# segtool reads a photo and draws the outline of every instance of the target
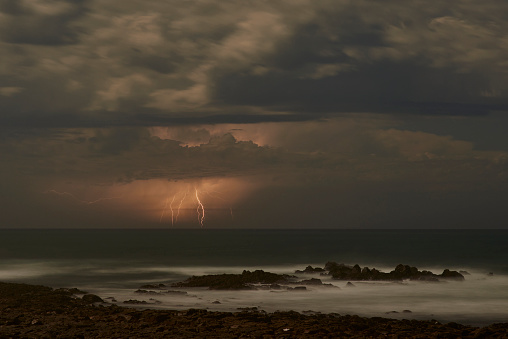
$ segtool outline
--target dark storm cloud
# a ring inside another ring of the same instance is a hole
[[[353,71],[346,71],[336,76],[332,76],[322,79],[295,79],[282,75],[267,76],[263,77],[237,74],[223,76],[216,87],[216,96],[226,102],[237,105],[250,105],[277,106],[286,110],[322,113],[331,112],[364,112],[468,115],[485,114],[495,110],[508,110],[508,104],[504,103],[499,104],[494,100],[482,98],[479,93],[486,87],[487,79],[480,75],[458,74],[446,69],[434,69],[407,63],[379,62],[374,65],[367,65]]]
[[[81,132],[73,130],[35,135],[12,135],[3,139],[1,145],[4,161],[2,166],[5,170],[37,177],[60,177],[65,180],[77,181],[114,182],[128,182],[136,180],[165,179],[184,179],[217,176],[224,176],[254,173],[259,170],[266,171],[279,167],[283,168],[300,163],[305,159],[300,156],[288,153],[282,150],[259,146],[249,141],[238,141],[230,134],[212,137],[208,142],[196,147],[185,147],[175,140],[164,140],[150,135],[149,130],[142,128],[113,128],[109,129],[85,130]]]
[[[43,45],[58,45],[74,43],[78,42],[80,32],[79,28],[74,26],[74,21],[84,15],[86,11],[85,5],[86,0],[33,1],[3,0],[0,3],[0,11],[2,15],[1,31],[0,36],[5,42],[12,43]]]
[[[471,211],[477,206],[485,220],[506,220],[499,214],[508,184],[507,136],[503,129],[508,104],[507,79],[508,41],[507,2],[503,0],[430,2],[426,1],[311,0],[243,1],[229,0],[95,1],[0,0],[0,200],[14,225],[33,206],[33,221],[49,207],[57,220],[62,202],[66,202],[68,218],[75,214],[93,223],[84,200],[132,189],[131,200],[117,203],[115,211],[96,205],[112,221],[126,207],[137,213],[138,196],[150,203],[167,201],[167,191],[151,192],[152,187],[170,185],[176,191],[184,181],[195,186],[219,178],[232,180],[221,188],[251,188],[242,197],[253,210],[274,211],[250,218],[254,224],[264,218],[284,221],[280,209],[294,211],[293,222],[338,221],[336,206],[342,206],[344,220],[365,224],[393,217],[402,228],[409,219],[425,215],[425,204],[444,220],[459,215],[461,205]],[[76,195],[43,194],[57,186]]]
[[[296,185],[320,182],[336,183],[350,180],[394,182],[410,182],[413,188],[434,190],[445,183],[459,190],[464,181],[469,181],[469,187],[503,185],[507,178],[507,154],[502,152],[474,151],[472,143],[426,133],[374,128],[364,125],[343,128],[336,132],[338,126],[348,123],[340,121],[326,129],[296,128],[290,133],[291,124],[286,123],[279,129],[286,130],[285,134],[269,131],[275,135],[285,135],[280,147],[261,146],[251,141],[237,140],[231,133],[211,135],[208,141],[194,147],[187,147],[180,140],[162,139],[154,135],[146,128],[122,128],[70,130],[55,130],[51,133],[5,134],[0,145],[5,160],[2,167],[7,171],[35,176],[50,176],[72,181],[89,180],[97,182],[110,182],[158,179],[187,179],[219,176],[272,175],[276,177],[283,174],[282,184]],[[426,178],[418,177],[426,171]],[[287,149],[292,145],[294,150]]]
[[[301,1],[245,2],[227,1],[118,2],[72,1],[5,1],[1,2],[2,39],[0,69],[0,104],[2,125],[81,126],[150,125],[200,121],[210,123],[271,121],[269,115],[279,116],[273,120],[302,120],[290,114],[308,114],[305,119],[326,117],[337,112],[409,113],[469,116],[507,110],[506,80],[507,24],[502,13],[508,10],[508,6],[504,1],[491,0],[481,3],[454,1],[445,4],[419,1]]]
[[[295,28],[290,37],[280,44],[280,49],[262,60],[263,67],[268,71],[262,73],[229,71],[218,72],[215,90],[216,97],[228,103],[239,105],[259,105],[281,109],[311,112],[378,112],[465,115],[485,114],[494,110],[508,110],[506,95],[490,93],[499,79],[499,72],[505,73],[501,55],[508,53],[502,45],[506,39],[503,33],[504,21],[496,12],[490,17],[485,17],[486,8],[458,2],[446,6],[412,1],[402,3],[397,1],[378,3],[360,1],[350,5],[337,6],[321,13],[308,23]],[[473,6],[478,10],[476,14],[472,12]],[[501,8],[507,5],[496,2]]]
[[[472,143],[427,133],[382,128],[371,119],[360,121],[355,118],[324,122],[276,123],[260,125],[258,131],[248,131],[256,125],[248,125],[225,134],[212,130],[220,125],[197,129],[174,127],[181,134],[176,140],[156,137],[151,129],[124,127],[93,129],[27,130],[17,133],[4,134],[0,142],[0,200],[5,222],[2,227],[107,227],[148,225],[139,205],[156,209],[149,213],[153,227],[160,227],[159,218],[165,200],[186,185],[200,188],[199,183],[223,179],[238,181],[231,187],[243,187],[239,183],[253,187],[243,199],[227,201],[235,207],[236,218],[245,227],[451,227],[464,220],[472,225],[480,219],[498,221],[493,228],[506,219],[498,208],[506,199],[504,193],[508,187],[508,157],[505,152],[475,151]],[[249,133],[263,137],[270,143],[278,146],[262,146],[235,138],[232,133]],[[193,147],[186,146],[180,139],[189,138],[203,139],[208,136],[208,140]],[[440,221],[428,225],[430,215],[441,216]],[[466,206],[471,213],[459,214],[461,206]],[[217,194],[227,193],[226,186],[219,186]],[[224,227],[219,221],[215,227]]]

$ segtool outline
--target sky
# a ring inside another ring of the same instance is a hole
[[[369,0],[256,0],[131,0],[0,0],[0,228],[433,228],[507,228],[508,222],[508,91],[508,3],[504,0],[471,1]]]

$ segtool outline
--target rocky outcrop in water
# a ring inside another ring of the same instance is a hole
[[[283,274],[278,274],[262,271],[264,270],[249,271],[245,270],[240,274],[223,274],[213,275],[193,276],[182,282],[175,283],[170,286],[175,287],[185,288],[190,287],[207,287],[211,289],[247,290],[252,289],[278,289],[295,290],[286,285],[296,285],[334,286],[330,284],[324,284],[320,279],[314,278],[297,281],[296,277]],[[319,273],[322,275],[328,275],[337,280],[376,281],[391,281],[414,280],[437,282],[441,280],[464,280],[463,275],[456,271],[452,271],[445,269],[442,274],[438,275],[426,270],[421,271],[414,267],[407,265],[397,265],[394,270],[388,273],[382,272],[374,268],[362,267],[358,265],[351,266],[334,262],[327,262],[324,268],[315,268],[308,266],[304,271],[296,271],[296,273]],[[163,292],[148,291],[140,289],[136,293],[155,294],[159,294]],[[165,286],[161,284],[156,286]]]
[[[166,288],[166,285],[161,283],[159,284],[148,284],[140,286],[140,289],[162,289]]]
[[[215,275],[193,276],[182,282],[173,284],[172,287],[207,287],[210,289],[221,289],[244,290],[253,289],[253,284],[269,284],[267,285],[275,284],[288,283],[291,277],[291,276],[283,274],[278,274],[262,271],[264,270],[249,271],[245,270],[240,274],[225,274]]]
[[[460,273],[456,271],[450,271],[449,269],[445,269],[442,274],[438,275],[426,270],[419,271],[416,267],[400,264],[396,266],[394,270],[388,273],[382,272],[374,268],[361,267],[357,264],[353,266],[328,261],[322,270],[329,273],[320,273],[323,275],[330,275],[332,278],[340,280],[353,280],[368,281],[372,280],[389,281],[415,280],[437,282],[441,280],[464,280],[464,276]],[[296,272],[305,272],[307,269],[305,270]],[[310,273],[309,269],[306,273]],[[316,270],[314,267],[312,270]]]
[[[309,265],[303,270],[296,270],[295,272],[296,274],[309,273],[320,273],[325,272],[325,269],[317,267],[315,268]]]

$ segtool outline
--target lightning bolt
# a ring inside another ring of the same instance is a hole
[[[203,227],[205,216],[205,211],[204,207],[199,198],[197,189],[195,189],[195,194],[198,205],[196,209],[198,217],[198,222],[200,223],[201,227]],[[200,211],[201,209],[201,213]]]
[[[181,199],[177,210],[177,214],[175,220],[175,222],[177,222],[179,214],[180,214],[181,207],[183,203],[183,202],[188,194],[189,193],[189,189],[188,188],[184,195],[182,199]]]
[[[176,193],[173,197],[173,198],[170,204],[171,216],[172,226],[174,226],[175,219],[174,218],[174,211],[172,206],[176,196]]]
[[[42,193],[47,194],[56,194],[62,196],[68,196],[77,201],[83,204],[85,204],[89,205],[97,203],[101,201],[117,199],[121,198],[123,196],[113,197],[104,197],[94,200],[91,201],[83,200],[70,193],[66,192],[61,192],[54,190],[48,190]]]
[[[163,209],[160,217],[160,221],[158,222],[162,222],[162,219],[164,215],[167,208],[169,198],[167,198],[166,201],[165,205]]]

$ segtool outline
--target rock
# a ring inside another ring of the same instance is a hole
[[[303,271],[301,270],[296,270],[295,273],[314,273],[320,273],[325,272],[325,269],[321,268],[318,267],[314,268],[313,267],[309,265]]]
[[[410,279],[417,276],[419,272],[417,268],[406,265],[404,265],[400,264],[396,266],[394,270],[390,272],[390,274],[394,280],[399,280]]]
[[[297,284],[308,285],[323,285],[322,281],[320,279],[312,278],[311,279],[303,280],[297,283]]]
[[[346,267],[351,268],[351,266],[348,266],[342,263],[339,264],[335,262],[327,262],[324,269],[327,271],[331,271],[336,268],[341,267]]]
[[[333,338],[337,337],[354,338],[508,338],[508,323],[493,324],[482,328],[452,323],[442,324],[435,320],[399,320],[379,317],[369,318],[348,315],[307,313],[307,315],[292,311],[268,313],[248,308],[240,312],[209,312],[205,310],[193,309],[186,311],[142,309],[136,309],[114,305],[106,307],[96,307],[86,303],[80,298],[74,298],[48,287],[6,283],[0,283],[0,338],[49,338],[63,336],[73,338],[239,338],[243,337],[268,338]],[[388,316],[397,317],[394,312]]]
[[[462,270],[460,270],[459,273],[463,275],[471,275],[468,271]]]
[[[166,285],[161,283],[162,284],[149,284],[143,285],[138,288],[142,289],[162,289],[166,287]]]
[[[422,275],[416,278],[411,279],[411,280],[415,280],[429,282],[439,282],[439,279],[434,275]]]
[[[130,300],[125,301],[122,303],[127,304],[149,304],[145,301],[142,301],[130,299]]]
[[[290,276],[266,272],[259,270],[252,272],[244,270],[241,274],[225,274],[215,275],[193,276],[182,282],[173,284],[172,287],[207,287],[210,289],[230,289],[232,290],[253,289],[252,284],[268,284],[285,283],[289,282]]]
[[[440,276],[441,278],[451,280],[457,280],[461,281],[465,280],[465,279],[463,275],[456,271],[450,271],[449,269],[445,269],[441,275]]]
[[[215,301],[213,301],[212,304],[221,304],[221,302],[217,300]]]
[[[72,294],[87,294],[87,292],[85,291],[80,290],[76,288],[58,288],[60,289],[56,289],[55,291],[67,293]]]
[[[323,283],[321,286],[329,288],[339,289],[341,288],[337,286],[330,283]]]
[[[447,279],[464,280],[464,277],[458,272],[446,269],[441,275],[437,275],[429,271],[424,270],[420,271],[415,267],[401,264],[397,265],[394,270],[388,273],[381,272],[374,268],[370,269],[367,267],[361,268],[358,264],[351,266],[331,262],[327,262],[325,268],[329,270],[329,274],[335,279],[342,280],[357,280],[362,281],[369,280],[373,281],[380,280],[391,281],[414,280],[436,282],[440,279]]]
[[[246,312],[253,312],[258,311],[258,307],[240,307],[236,309],[238,309],[238,310]]]
[[[96,295],[92,294],[86,294],[82,296],[82,300],[86,303],[91,304],[101,302],[101,303],[104,302],[103,299]]]
[[[310,314],[316,315],[314,314],[320,314],[323,312],[317,311],[309,310],[305,310],[300,313],[305,314],[307,315]]]
[[[23,315],[18,315],[12,319],[7,321],[5,324],[9,326],[16,325],[20,325],[23,321]]]
[[[412,313],[412,311],[408,310],[403,310],[402,313]]]
[[[179,291],[169,290],[161,293],[172,295],[188,295],[188,292],[184,291]]]
[[[297,286],[293,288],[288,288],[288,290],[301,291],[307,291],[307,288],[304,286]]]
[[[346,285],[346,287],[356,287],[356,285],[352,284],[354,283],[348,282]]]
[[[159,295],[162,293],[160,292],[150,291],[139,289],[134,292],[135,293],[139,294],[154,295]]]

